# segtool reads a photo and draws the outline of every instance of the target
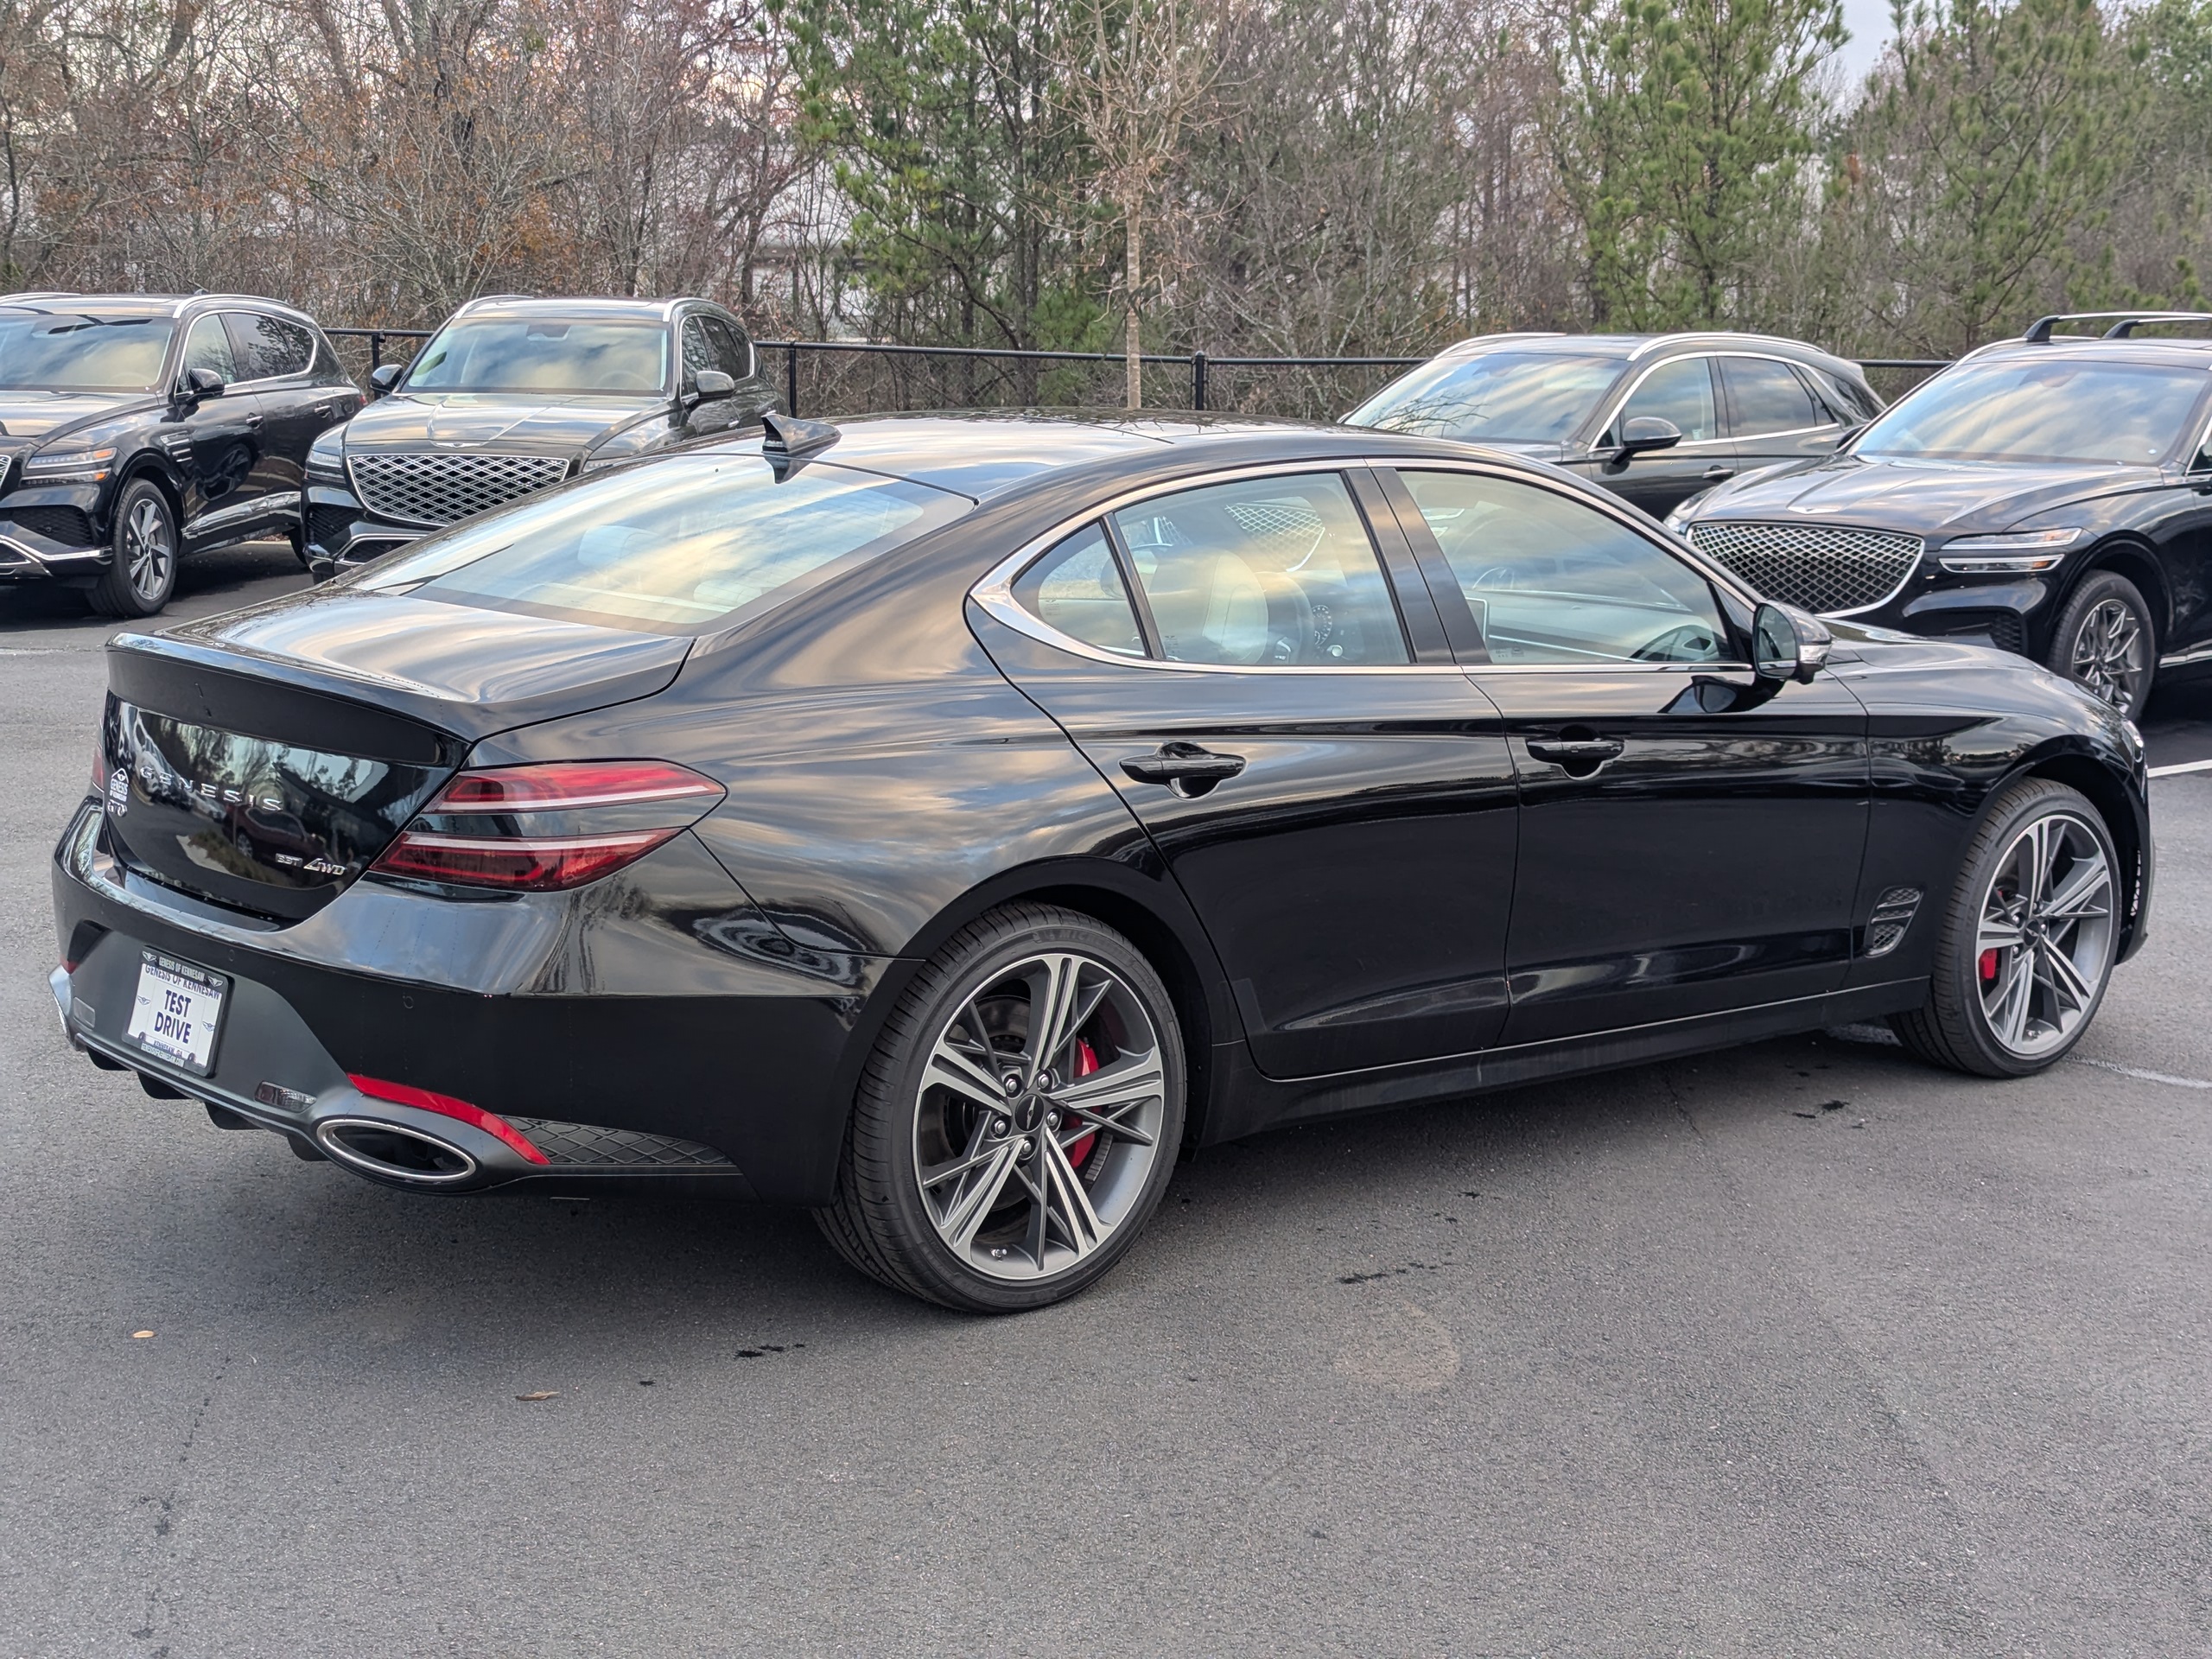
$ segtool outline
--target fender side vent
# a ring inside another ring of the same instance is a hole
[[[1866,928],[1864,956],[1868,958],[1884,957],[1895,950],[1903,941],[1923,899],[1923,891],[1914,887],[1893,887],[1884,892],[1873,908]]]

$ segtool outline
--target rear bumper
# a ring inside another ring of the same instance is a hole
[[[360,1117],[455,1143],[477,1167],[439,1191],[639,1185],[712,1189],[732,1197],[818,1205],[830,1197],[857,1065],[853,1033],[886,967],[880,959],[840,959],[810,975],[745,957],[750,941],[774,935],[725,876],[723,913],[701,917],[696,890],[720,876],[702,847],[663,864],[658,899],[686,899],[674,938],[619,938],[599,924],[607,910],[637,912],[591,888],[552,896],[549,911],[361,882],[305,924],[258,930],[125,874],[98,849],[99,810],[88,801],[58,849],[51,880],[63,966],[53,975],[54,995],[70,1040],[99,1063],[123,1067],[329,1155],[328,1122]],[[232,979],[210,1073],[200,1077],[147,1050],[126,1035],[143,950],[152,949]],[[356,1075],[454,1096],[511,1122],[548,1155],[542,1166],[466,1122],[363,1096]],[[582,995],[554,990],[579,954],[589,964],[596,945],[596,986]],[[564,959],[533,961],[551,940]],[[661,853],[632,868],[649,874]]]

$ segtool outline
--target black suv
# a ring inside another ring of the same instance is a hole
[[[1452,347],[1396,379],[1344,418],[1350,424],[1474,442],[1554,462],[1659,517],[1692,496],[1748,470],[1830,454],[1848,432],[1883,408],[1857,365],[1796,340],[1731,333],[1593,336],[1525,333],[1480,336]]]
[[[321,329],[309,316],[268,299],[239,296],[156,296],[22,293],[0,296],[0,581],[55,581],[87,591],[97,609],[137,618],[159,613],[173,594],[180,556],[262,536],[288,536],[304,558],[300,514],[303,468],[315,438],[357,412],[363,402]]]
[[[1701,550],[1772,597],[1829,615],[1987,645],[2030,656],[2086,684],[2132,716],[2144,709],[2158,671],[2212,658],[2212,340],[2136,336],[2144,325],[2212,322],[2212,316],[2183,313],[2094,313],[2044,317],[2018,339],[1981,348],[1914,390],[1834,456],[1741,480],[1691,504],[1675,521]],[[2067,334],[2062,325],[2088,321],[2109,324],[2095,335]]]
[[[308,464],[310,567],[321,576],[365,563],[422,535],[552,484],[694,438],[753,426],[774,402],[750,339],[734,315],[705,300],[538,299],[508,296],[474,301],[456,311],[405,367],[386,364],[371,376],[380,400],[315,446]]]

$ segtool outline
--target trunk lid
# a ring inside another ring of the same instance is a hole
[[[310,916],[364,872],[484,735],[652,694],[672,682],[691,641],[392,594],[337,589],[315,591],[153,636],[124,634],[110,646],[110,693],[103,729],[106,846],[128,866],[162,885],[283,923]]]

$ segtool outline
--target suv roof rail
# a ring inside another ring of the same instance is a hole
[[[2052,314],[2037,319],[2022,335],[2023,343],[2050,343],[2056,326],[2065,321],[2110,321],[2112,326],[2104,330],[2101,339],[2123,339],[2130,337],[2137,327],[2148,323],[2194,322],[2212,323],[2212,313],[2198,312],[2128,310]]]
[[[79,297],[77,292],[73,290],[31,290],[0,295],[0,303],[18,303]]]
[[[499,294],[478,296],[464,302],[460,308],[464,311],[479,305],[485,305],[518,301],[531,301],[539,296],[526,293],[502,293]]]

